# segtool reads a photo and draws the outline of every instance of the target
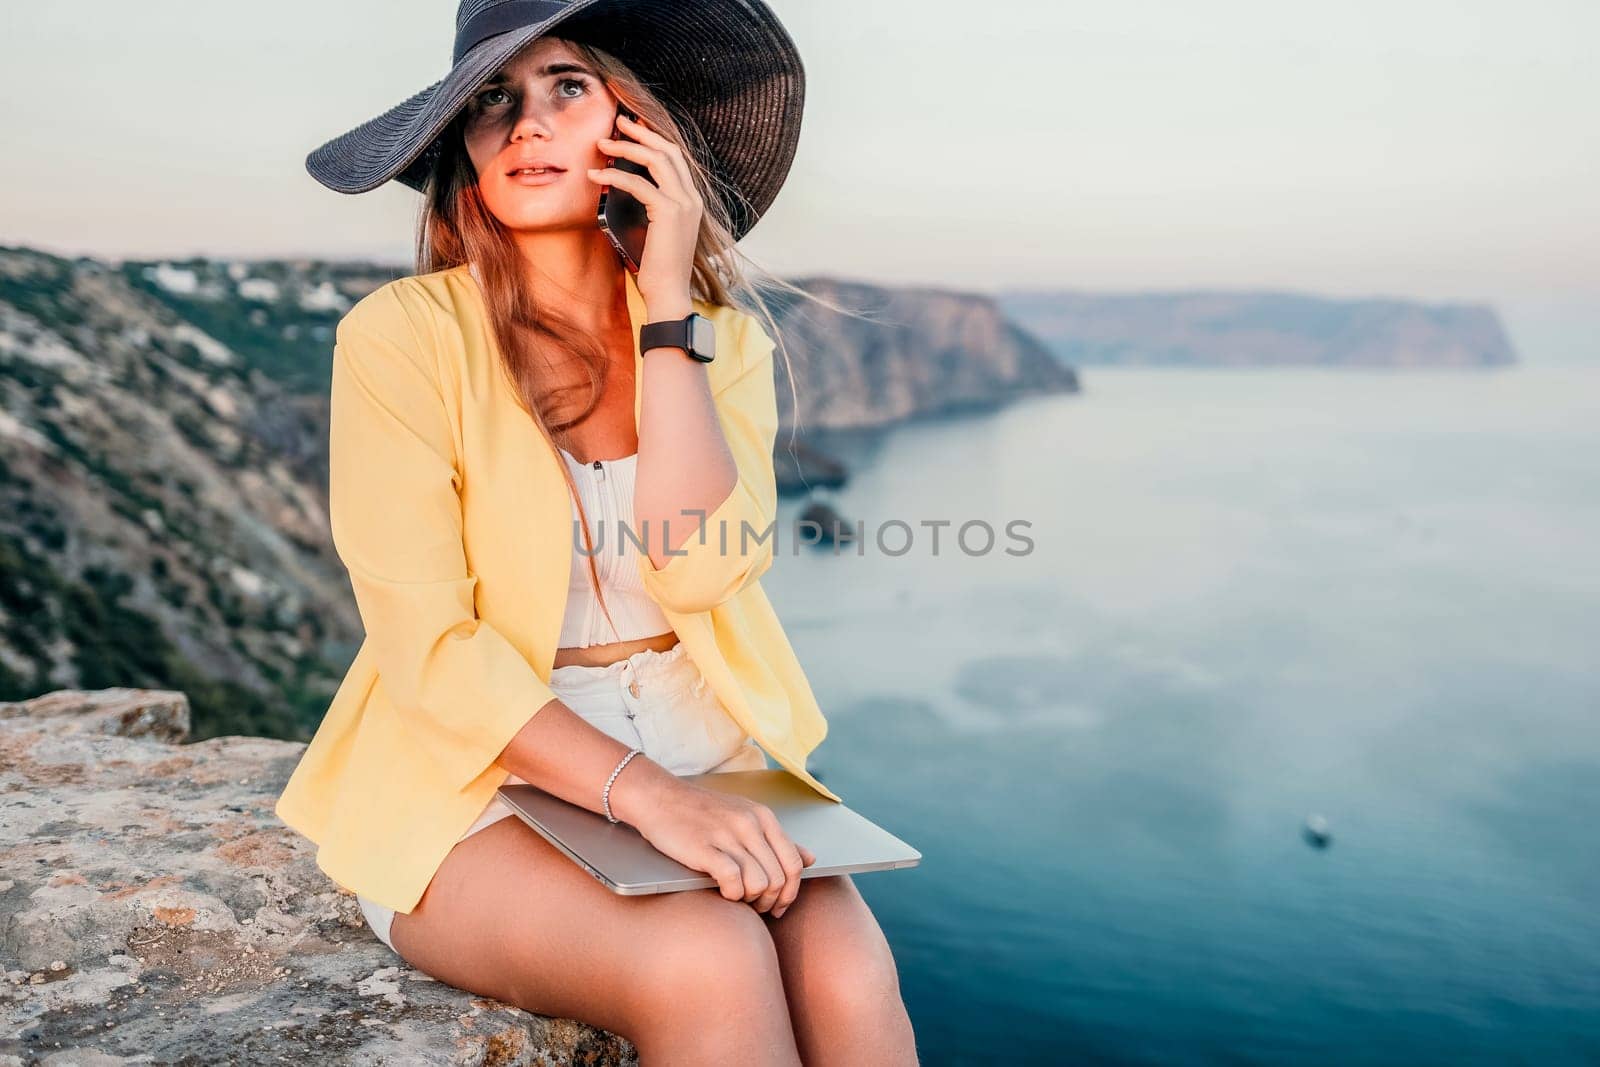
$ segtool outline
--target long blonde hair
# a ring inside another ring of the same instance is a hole
[[[588,417],[600,403],[612,362],[602,342],[574,327],[557,309],[538,307],[525,281],[525,264],[507,229],[484,204],[462,134],[465,111],[444,131],[442,145],[424,192],[416,246],[416,270],[420,274],[476,263],[490,324],[517,397],[553,450],[559,447],[567,432]],[[755,265],[736,247],[721,185],[703,161],[710,156],[692,123],[679,123],[664,103],[617,58],[590,44],[564,41],[595,70],[608,90],[661,135],[683,147],[696,190],[705,204],[691,270],[691,297],[719,306],[740,307],[762,320],[783,356],[796,414],[799,406],[791,359],[762,290],[776,291],[849,313]],[[547,378],[541,352],[561,352],[586,370],[588,395],[576,416],[563,419],[556,412],[571,404],[573,389],[554,386]],[[579,512],[592,585],[607,617],[587,521],[573,477],[564,462],[559,465]]]

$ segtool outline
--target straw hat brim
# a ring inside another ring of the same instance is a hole
[[[318,147],[306,157],[307,172],[331,190],[351,194],[368,192],[393,179],[421,192],[437,154],[440,136],[482,83],[529,43],[549,34],[593,44],[616,56],[658,94],[678,118],[693,121],[709,152],[708,165],[733,221],[735,240],[747,233],[771,205],[788,174],[798,143],[805,93],[805,74],[796,46],[773,12],[760,0],[701,0],[672,5],[648,0],[576,0],[550,18],[488,38],[471,50],[441,79],[392,108]]]

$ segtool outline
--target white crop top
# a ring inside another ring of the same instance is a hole
[[[577,647],[649,637],[672,631],[671,624],[643,587],[637,563],[642,551],[635,542],[644,536],[635,523],[633,506],[637,453],[614,460],[596,460],[586,466],[562,448],[561,453],[573,475],[588,517],[593,556],[586,553],[576,522],[580,513],[574,500],[569,537],[573,548],[568,597],[558,647]],[[598,574],[611,620],[594,597],[589,571],[591,559]]]

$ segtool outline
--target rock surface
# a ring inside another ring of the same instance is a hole
[[[297,743],[234,735],[188,745],[189,703],[181,692],[137,689],[57,692],[0,707],[0,1035],[0,1064],[278,1064],[635,1064],[635,1051],[625,1039],[571,1020],[548,1019],[440,983],[407,965],[371,934],[352,894],[331,882],[314,864],[314,845],[276,820],[271,807],[304,747]]]

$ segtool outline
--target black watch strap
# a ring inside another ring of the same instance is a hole
[[[640,354],[657,347],[669,347],[682,348],[690,357],[707,364],[715,358],[715,333],[712,321],[694,312],[682,319],[648,323],[640,328]]]

